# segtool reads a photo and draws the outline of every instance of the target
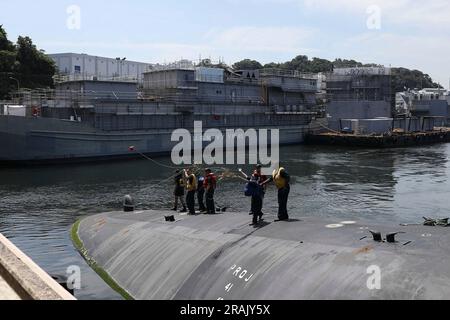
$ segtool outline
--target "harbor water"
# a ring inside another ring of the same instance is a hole
[[[121,209],[123,196],[129,193],[134,197],[139,209],[170,209],[172,205],[172,169],[158,165],[147,159],[108,163],[12,168],[0,168],[0,231],[48,272],[54,274],[65,274],[69,266],[80,266],[82,288],[76,294],[78,299],[120,299],[87,265],[73,247],[69,233],[71,225],[82,216]],[[292,146],[281,149],[282,165],[286,167],[292,177],[292,186],[289,206],[290,214],[294,217],[311,216],[322,217],[336,221],[364,219],[374,223],[394,225],[402,223],[421,223],[424,216],[435,218],[450,216],[448,208],[450,190],[449,175],[450,144],[442,144],[415,148],[391,149],[379,150],[305,146]],[[243,194],[244,182],[229,177],[220,182],[216,197],[219,205],[229,207],[228,212],[248,210],[251,202]],[[272,186],[266,195],[264,212],[269,216],[277,212],[276,192]],[[157,160],[170,167],[170,158]],[[226,169],[236,171],[238,166],[231,166]],[[243,167],[249,172],[251,167]]]

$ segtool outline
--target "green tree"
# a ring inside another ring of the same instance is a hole
[[[0,99],[9,99],[12,91],[17,90],[17,83],[15,79],[19,81],[20,87],[32,89],[36,88],[53,87],[53,77],[56,71],[55,65],[52,59],[45,55],[44,51],[38,49],[29,37],[19,37],[15,46],[10,40],[9,42],[6,31],[0,25]]]
[[[14,51],[14,47],[13,43],[8,40],[7,34],[4,28],[3,29],[3,25],[0,25],[0,51]]]
[[[261,63],[255,60],[247,59],[234,63],[232,67],[235,70],[256,70],[263,69],[263,67]]]
[[[440,87],[439,84],[435,83],[429,75],[422,72],[418,70],[411,70],[404,68],[392,68],[392,82],[393,88],[396,92],[403,91],[406,89],[415,89],[432,88],[436,88]]]
[[[340,59],[335,59],[335,61],[333,63],[334,68],[348,68],[359,67],[363,67],[363,64],[354,60],[350,60],[342,59],[338,58]]]
[[[51,87],[53,84],[53,76],[55,75],[56,69],[55,65],[52,59],[45,55],[43,51],[38,50],[29,37],[19,37],[17,43],[17,61],[20,62],[18,72],[19,72],[21,81],[23,86],[31,88],[44,87]]]
[[[8,39],[7,34],[2,25],[0,25],[0,99],[5,99],[10,91],[14,89],[13,85],[17,87],[10,78],[14,76],[14,71],[16,64],[16,55],[15,46]]]
[[[282,69],[282,64],[279,63],[275,63],[274,62],[266,64],[262,67],[265,69]]]
[[[312,58],[314,59],[310,62],[309,71],[309,72],[316,73],[327,72],[331,72],[333,69],[333,64],[329,60],[318,58]]]
[[[303,55],[299,55],[293,59],[289,62],[287,62],[281,67],[284,69],[295,71],[305,72],[309,72],[310,70],[309,64],[310,62],[307,56]]]

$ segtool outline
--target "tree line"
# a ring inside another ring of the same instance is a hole
[[[235,63],[232,67],[236,70],[246,70],[267,69],[272,68],[309,73],[324,73],[333,71],[336,68],[361,67],[376,67],[381,65],[375,64],[364,64],[355,60],[337,59],[331,61],[315,57],[311,59],[304,55],[300,55],[289,61],[282,63],[269,63],[264,65],[255,60],[247,59]],[[417,70],[410,70],[406,68],[392,68],[392,87],[395,92],[405,91],[405,89],[439,88],[439,84],[435,83],[429,75]]]
[[[0,100],[11,99],[11,93],[21,88],[27,88],[31,89],[38,88],[49,88],[53,87],[53,77],[56,72],[56,67],[53,60],[47,56],[43,50],[39,50],[33,43],[30,37],[19,36],[15,44],[10,41],[4,28],[0,24]]]

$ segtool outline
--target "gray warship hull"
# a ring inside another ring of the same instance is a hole
[[[130,152],[129,147],[134,146],[139,153],[156,156],[169,155],[173,147],[179,142],[172,142],[171,138],[174,128],[164,128],[125,130],[102,130],[87,123],[70,121],[52,118],[41,118],[6,116],[0,116],[0,163],[7,164],[66,162],[79,162],[131,158],[141,156],[135,152]],[[299,121],[297,125],[274,126],[269,124],[258,128],[280,129],[280,144],[284,145],[302,143],[305,135],[310,128],[309,118],[305,117],[304,121]],[[219,127],[222,132],[228,129],[241,129],[246,130],[251,127],[244,126],[235,126],[229,125],[225,127]],[[193,126],[193,119],[186,127]],[[153,121],[161,121],[157,119]]]
[[[157,70],[145,74],[143,84],[132,83],[82,80],[57,84],[52,92],[25,92],[17,102],[10,105],[26,107],[25,116],[21,117],[5,112],[0,117],[0,161],[12,163],[26,162],[79,161],[132,157],[140,154],[157,155],[169,154],[178,142],[173,142],[171,138],[174,131],[180,127],[194,133],[194,122],[201,122],[203,130],[218,129],[223,133],[229,129],[280,129],[280,145],[301,143],[313,119],[318,113],[313,111],[316,104],[317,81],[311,76],[273,72],[252,72],[252,76],[234,73],[227,74],[222,68],[193,68],[188,70],[180,69]],[[134,146],[138,152],[129,152],[129,146]]]

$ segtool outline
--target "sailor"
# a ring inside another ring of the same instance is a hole
[[[265,186],[268,183],[273,181],[278,189],[278,202],[279,206],[278,215],[278,221],[285,221],[289,220],[289,217],[287,207],[288,199],[290,192],[290,177],[285,168],[280,167],[274,171],[272,177],[261,184]]]
[[[258,165],[255,170],[250,180],[255,183],[254,191],[251,197],[251,211],[253,215],[253,220],[252,225],[257,225],[260,220],[261,222],[263,215],[262,209],[263,207],[263,201],[265,193],[265,185],[262,183],[267,180],[266,176],[262,175],[261,171],[263,166]]]
[[[178,205],[179,201],[180,201],[183,207],[183,211],[179,211],[182,213],[186,213],[187,212],[186,203],[184,198],[185,192],[184,184],[184,180],[182,172],[180,170],[176,170],[176,175],[174,179],[175,188],[174,190],[175,202],[174,206],[173,211],[177,211],[178,209]]]
[[[199,209],[200,213],[205,213],[207,212],[206,207],[204,203],[205,190],[204,185],[205,178],[202,176],[201,175],[198,179],[197,188],[197,198],[199,206]]]
[[[194,173],[189,169],[185,170],[184,171],[185,178],[186,184],[186,188],[187,192],[186,201],[188,209],[189,215],[195,215],[195,197],[197,189],[197,179]]]
[[[215,175],[213,174],[211,169],[206,169],[205,172],[205,177],[204,186],[206,193],[206,200],[207,214],[216,214],[215,202],[214,197],[215,191],[217,184],[217,179]]]

